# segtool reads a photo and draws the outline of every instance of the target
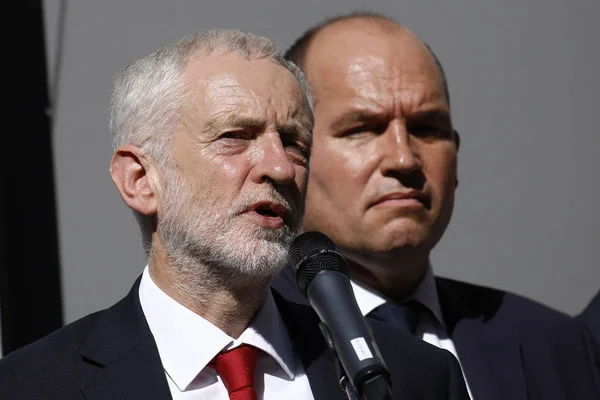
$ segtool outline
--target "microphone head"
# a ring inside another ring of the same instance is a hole
[[[340,272],[349,277],[348,266],[345,259],[338,250],[334,243],[324,234],[319,232],[314,231],[304,233],[295,238],[291,245],[288,258],[288,263],[291,267],[295,277],[297,286],[303,295],[306,296],[308,287],[314,278],[322,271],[327,271]]]

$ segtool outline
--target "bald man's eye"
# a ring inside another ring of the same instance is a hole
[[[340,137],[357,138],[364,136],[373,135],[380,135],[384,133],[387,128],[387,125],[381,124],[365,124],[342,130],[340,135]]]
[[[417,137],[428,138],[450,139],[452,136],[452,130],[448,127],[444,125],[428,124],[408,124],[407,129],[410,134]]]

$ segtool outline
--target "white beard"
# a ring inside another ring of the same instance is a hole
[[[206,200],[217,198],[208,192],[194,193],[178,174],[167,167],[165,177],[164,206],[158,220],[157,233],[178,275],[189,284],[210,284],[207,280],[217,280],[222,281],[242,276],[253,277],[273,277],[284,267],[287,258],[289,246],[299,230],[301,215],[301,211],[296,208],[271,186],[264,185],[269,191],[244,196],[231,205],[226,216],[218,207],[220,203]],[[294,228],[287,225],[275,230],[260,227],[239,214],[257,200],[271,200],[285,205],[294,215]]]

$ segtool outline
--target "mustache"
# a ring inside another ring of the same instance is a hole
[[[266,188],[259,193],[246,193],[243,197],[238,199],[232,206],[229,211],[228,216],[231,217],[238,215],[246,210],[255,203],[265,201],[277,203],[282,205],[286,209],[286,213],[294,218],[296,223],[300,218],[302,209],[301,204],[297,204],[299,201],[290,201],[285,196],[272,186],[266,186]]]

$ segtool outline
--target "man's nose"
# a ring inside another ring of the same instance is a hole
[[[296,171],[293,163],[285,149],[280,136],[278,132],[269,132],[262,135],[258,140],[258,144],[261,148],[262,157],[259,158],[253,168],[253,180],[258,183],[268,180],[277,185],[286,185],[294,182],[296,175]]]
[[[393,121],[388,127],[381,138],[380,144],[381,158],[380,168],[383,176],[404,175],[409,175],[422,168],[419,154],[413,139],[409,133],[404,123],[397,121]]]

